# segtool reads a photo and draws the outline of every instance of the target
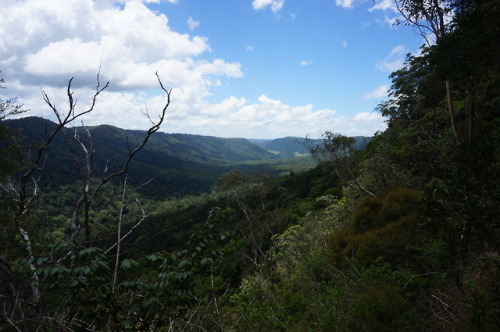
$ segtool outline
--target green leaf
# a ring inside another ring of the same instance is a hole
[[[120,267],[121,269],[126,270],[130,269],[139,265],[139,263],[133,260],[129,259],[125,259],[121,262]]]
[[[90,255],[99,251],[101,251],[101,249],[94,247],[90,247],[92,248],[87,248],[80,251],[79,252],[79,256]]]
[[[191,265],[191,262],[187,260],[184,260],[180,262],[178,266],[179,268],[180,266],[180,268],[185,266],[187,265]]]
[[[206,257],[202,258],[200,262],[202,266],[203,265],[208,264],[213,264],[213,262],[214,262],[212,258],[211,258]]]
[[[37,265],[41,265],[47,261],[49,259],[45,258],[38,258],[37,261],[36,265],[37,263]]]
[[[149,261],[154,261],[158,260],[158,256],[154,254],[152,254],[147,256],[146,255],[146,259],[151,260]]]

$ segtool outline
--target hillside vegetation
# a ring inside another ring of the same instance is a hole
[[[364,150],[355,149],[356,140],[329,131],[309,149],[317,165],[304,171],[271,177],[235,168],[219,175],[210,193],[167,199],[147,195],[129,183],[142,172],[122,172],[108,180],[95,158],[96,177],[87,179],[88,156],[81,149],[67,155],[79,171],[76,183],[57,186],[37,180],[43,165],[30,155],[11,128],[0,126],[2,188],[0,242],[0,326],[18,331],[329,331],[500,331],[500,186],[497,178],[500,173],[500,22],[500,6],[496,0],[475,1],[402,1],[401,9],[409,23],[422,29],[426,18],[437,18],[429,28],[437,42],[422,48],[418,55],[409,55],[403,68],[391,74],[392,85],[389,98],[376,109],[387,119],[388,129],[375,135]],[[237,152],[225,141],[214,139],[184,155],[182,149],[198,136],[166,135],[163,144],[150,139],[151,150],[140,150],[136,157],[131,153],[146,135],[144,131],[129,148],[117,145],[109,153],[118,152],[144,169],[166,145],[180,153],[157,158],[163,162],[186,162],[219,167],[224,164],[223,155],[234,162],[254,163],[246,157],[255,152],[264,159],[275,156],[239,140]],[[21,111],[15,104],[3,103],[2,116]],[[120,132],[107,126],[90,129],[99,131]],[[47,148],[33,145],[32,153]],[[66,158],[62,153],[51,158]]]
[[[153,135],[144,149],[140,151],[129,169],[131,185],[138,186],[154,178],[154,182],[141,188],[140,192],[150,197],[162,199],[207,193],[211,191],[218,177],[237,168],[249,174],[261,173],[270,176],[276,176],[287,170],[304,170],[314,165],[310,157],[294,158],[293,154],[287,159],[285,154],[276,155],[260,147],[245,139],[235,138],[222,138],[207,136],[183,134],[169,134],[158,132]],[[129,148],[138,144],[147,132],[138,130],[127,130],[107,125],[87,127],[77,127],[67,130],[72,145],[76,147],[78,144],[73,137],[75,132],[84,137],[88,129],[95,152],[93,158],[95,169],[104,170],[106,163],[110,169],[118,169],[127,157]],[[64,135],[57,136],[45,153],[47,157],[42,178],[42,183],[56,186],[74,184],[78,177]],[[26,117],[19,119],[6,121],[6,125],[13,129],[20,130],[26,144],[41,145],[47,134],[56,129],[56,123],[39,117]],[[283,149],[289,149],[288,145],[282,145]]]
[[[250,140],[257,145],[279,157],[290,157],[305,156],[310,154],[310,148],[321,143],[321,139],[315,139],[295,137],[285,137],[272,140]],[[352,138],[355,140],[354,147],[359,150],[365,149],[368,143],[371,139],[370,137],[356,136]]]

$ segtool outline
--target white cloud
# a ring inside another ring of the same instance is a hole
[[[396,28],[398,21],[404,21],[404,18],[400,14],[397,6],[395,0],[378,0],[374,1],[374,5],[368,9],[371,13],[372,12],[379,10],[385,13],[383,22],[377,19],[375,20],[382,24],[387,24],[391,28]]]
[[[95,73],[97,66],[100,62],[101,48],[99,44],[93,41],[85,42],[78,38],[73,38],[50,43],[35,53],[27,54],[24,63],[24,71],[31,74],[40,75],[56,75],[77,72],[86,74],[90,72]]]
[[[250,45],[246,47],[246,51],[250,52],[254,52],[254,50],[253,46]]]
[[[8,47],[0,48],[0,59],[17,59],[9,65],[17,75],[28,75],[38,78],[67,73],[75,76],[86,75],[92,66],[95,73],[102,63],[103,74],[114,79],[119,79],[128,74],[125,69],[135,69],[140,71],[146,67],[153,66],[165,60],[177,59],[189,62],[190,57],[199,55],[210,50],[207,39],[203,37],[180,34],[171,30],[168,26],[168,18],[164,15],[154,13],[139,2],[126,2],[122,8],[110,6],[96,8],[98,4],[85,0],[60,1],[50,0],[42,2],[31,0],[19,2],[2,9],[8,18],[0,21],[0,29],[3,33],[3,39]],[[104,2],[100,2],[98,6],[104,6]],[[0,61],[0,66],[4,65],[4,61]]]
[[[178,131],[210,135],[218,133],[226,137],[269,138],[274,138],[293,135],[305,137],[307,135],[318,138],[323,131],[328,130],[354,135],[371,135],[377,131],[385,128],[384,119],[376,114],[362,113],[350,117],[338,116],[336,111],[331,109],[315,109],[313,104],[298,106],[289,105],[265,95],[261,95],[256,101],[252,102],[245,99],[232,96],[217,104],[206,105],[200,104],[198,111],[187,113],[177,113],[176,118],[168,118],[168,123]]]
[[[385,85],[383,85],[378,88],[368,93],[364,94],[363,98],[364,100],[377,99],[383,98],[387,97],[388,93],[388,87]]]
[[[270,7],[272,11],[276,13],[282,9],[284,5],[285,0],[254,0],[252,3],[253,8],[256,10],[261,10],[267,7]]]
[[[344,48],[348,48],[348,44],[346,40],[345,39],[342,41],[342,45]]]
[[[354,121],[359,122],[365,123],[379,120],[383,120],[383,117],[379,114],[375,113],[361,112],[363,113],[359,113],[354,116]]]
[[[401,45],[397,45],[399,46],[394,47],[391,51],[389,55],[389,57],[398,56],[403,55],[407,53],[407,51],[405,47]]]
[[[100,68],[101,83],[110,80],[110,87],[99,96],[94,112],[84,119],[86,125],[111,124],[122,128],[145,129],[150,124],[142,112],[147,108],[152,114],[163,107],[165,96],[158,88],[155,72],[159,74],[165,87],[172,88],[172,101],[163,130],[170,132],[180,132],[228,137],[276,138],[293,134],[299,136],[318,136],[327,129],[354,135],[371,135],[383,125],[383,121],[363,115],[349,117],[339,116],[334,109],[317,109],[311,104],[299,106],[290,105],[262,94],[256,101],[250,101],[240,96],[230,96],[221,101],[212,101],[212,90],[221,85],[226,85],[225,79],[243,77],[241,64],[220,59],[204,59],[204,55],[211,51],[208,39],[194,34],[181,34],[171,29],[167,16],[151,10],[144,4],[160,0],[98,0],[46,0],[2,1],[2,19],[0,23],[0,68],[7,83],[9,95],[18,96],[25,107],[34,110],[29,114],[53,118],[51,111],[41,100],[40,87],[62,111],[67,104],[65,87],[69,79],[73,77],[74,96],[78,101],[77,108],[88,106],[95,89],[96,75]],[[253,6],[278,11],[283,7],[284,1],[254,1]],[[246,51],[253,51],[253,46],[248,46]],[[304,60],[303,65],[312,64]]]
[[[305,60],[303,60],[299,62],[299,65],[302,66],[309,66],[313,64],[313,62]]]
[[[330,109],[315,109],[314,105],[293,106],[276,99],[263,95],[253,102],[241,97],[230,96],[219,103],[211,104],[204,98],[190,95],[189,91],[174,89],[172,93],[172,104],[168,110],[164,128],[168,132],[177,132],[226,137],[267,138],[275,138],[293,135],[304,137],[308,135],[318,138],[324,131],[329,130],[348,135],[373,135],[376,131],[385,129],[384,119],[377,114],[362,112],[349,117],[337,115],[337,111]],[[146,95],[129,92],[105,90],[98,100],[93,115],[85,120],[85,125],[96,125],[105,123],[128,129],[145,129],[150,124],[142,112],[146,109],[150,111],[152,118],[156,117],[156,112],[162,108],[166,100],[164,94],[150,98]],[[57,106],[67,104],[64,88],[49,87],[46,91]],[[76,110],[83,109],[90,103],[90,97],[93,92],[90,88],[78,89],[75,96],[79,101]],[[46,105],[40,108],[39,115],[53,119],[50,109]],[[38,97],[25,101],[28,105],[40,104]]]
[[[396,26],[397,22],[402,20],[402,18],[401,16],[397,16],[391,17],[385,16],[384,21],[384,22],[388,24],[391,28]]]
[[[353,8],[353,6],[354,0],[335,0],[336,5],[347,9]]]
[[[384,60],[377,63],[377,69],[381,70],[379,71],[384,71],[393,72],[403,68],[404,64],[404,59],[396,59],[396,60],[389,62]]]
[[[371,12],[375,10],[380,10],[387,11],[398,12],[398,10],[394,0],[379,0],[374,2],[376,3],[368,10]]]
[[[403,68],[405,60],[405,56],[408,52],[404,46],[398,45],[392,49],[389,55],[385,59],[378,62],[376,66],[378,70],[392,72]]]
[[[195,20],[191,17],[190,16],[187,22],[189,29],[192,31],[200,25],[200,22]]]
[[[0,65],[2,76],[7,80],[10,94],[17,96],[27,107],[32,109],[31,115],[50,116],[49,110],[41,106],[40,88],[47,92],[59,105],[66,105],[64,88],[70,78],[75,77],[73,84],[76,96],[82,101],[91,95],[96,83],[96,75],[100,68],[101,81],[110,81],[110,88],[100,97],[98,107],[86,121],[90,124],[109,123],[125,128],[148,126],[140,110],[147,103],[150,109],[161,106],[158,100],[164,97],[159,93],[155,72],[159,74],[166,87],[173,88],[175,103],[169,116],[185,118],[190,109],[197,109],[206,104],[205,98],[211,94],[210,88],[221,85],[221,77],[243,77],[240,64],[227,62],[222,59],[204,60],[200,55],[211,51],[207,38],[195,35],[181,34],[170,29],[167,16],[150,10],[144,3],[153,1],[132,1],[124,0],[119,1],[60,0],[26,0],[3,2],[2,14],[3,18],[0,22]]]

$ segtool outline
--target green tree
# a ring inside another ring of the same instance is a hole
[[[407,24],[417,28],[422,36],[426,39],[429,46],[433,43],[428,40],[429,32],[434,38],[434,42],[439,44],[450,30],[451,25],[447,23],[447,19],[454,14],[452,5],[453,1],[449,0],[402,0],[396,2],[399,11]],[[459,136],[455,118],[455,110],[452,92],[451,80],[447,76],[444,81],[445,85],[447,106],[448,110],[451,127],[454,138],[458,140]]]
[[[338,177],[346,183],[350,182],[359,191],[360,195],[365,195],[376,196],[370,191],[364,185],[357,180],[358,172],[358,159],[356,158],[354,146],[355,142],[354,138],[345,136],[337,133],[327,131],[322,134],[319,144],[316,143],[310,140],[306,143],[313,158],[319,162],[324,161],[331,163]]]
[[[12,262],[9,261],[10,254],[18,249],[16,238],[12,235],[18,233],[16,220],[13,216],[12,212],[16,210],[16,203],[10,197],[9,192],[11,189],[5,181],[22,167],[17,158],[22,137],[20,133],[6,126],[4,122],[7,118],[26,112],[22,105],[18,103],[16,98],[10,98],[6,99],[0,98],[0,193],[0,217],[1,221],[0,228],[0,284],[2,295],[5,294],[8,303],[7,307],[12,308],[15,315],[21,314],[19,307],[17,303],[18,291],[16,285],[16,275],[12,273],[11,267]],[[4,83],[4,79],[0,77],[0,89],[5,89]],[[0,325],[3,321],[0,317]]]
[[[15,157],[15,152],[18,148],[19,142],[21,138],[19,133],[14,130],[7,127],[4,122],[7,118],[27,112],[29,110],[24,109],[22,104],[17,103],[17,98],[14,97],[6,99],[0,98],[0,177],[0,181],[2,181],[17,170],[19,166]],[[4,79],[0,77],[0,89],[6,89]]]

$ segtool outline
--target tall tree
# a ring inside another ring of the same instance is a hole
[[[354,183],[354,187],[362,196],[367,194],[374,197],[375,195],[357,180],[357,169],[358,165],[357,160],[353,157],[355,140],[354,138],[345,136],[337,133],[327,131],[322,134],[322,137],[318,145],[309,138],[306,143],[313,158],[319,162],[324,161],[331,163],[338,177],[347,183],[350,182]]]
[[[433,43],[439,44],[444,36],[450,31],[451,27],[449,23],[454,14],[452,6],[453,1],[449,0],[396,0],[396,4],[399,11],[407,24],[417,28],[419,32],[426,41],[429,46]],[[454,136],[457,141],[460,137],[457,127],[454,105],[452,94],[452,82],[447,76],[445,80],[446,97],[451,127]]]
[[[7,257],[13,243],[12,235],[16,233],[16,221],[12,216],[12,212],[16,209],[15,205],[8,193],[9,189],[8,186],[4,186],[6,180],[14,173],[20,169],[21,165],[18,164],[16,156],[19,151],[19,144],[21,140],[20,133],[6,126],[3,121],[12,116],[17,115],[27,111],[18,103],[16,98],[12,98],[4,99],[0,98],[0,198],[0,218],[1,222],[0,233],[0,289],[2,290],[1,297],[5,294],[8,299],[8,306],[12,308],[12,313],[16,315],[20,314],[18,292],[15,281],[15,277],[11,270],[11,264]],[[5,80],[0,77],[0,89],[5,89]]]
[[[16,97],[5,99],[0,98],[0,143],[1,141],[0,150],[0,180],[2,180],[16,169],[16,161],[12,158],[12,154],[8,153],[8,151],[12,151],[17,145],[19,143],[20,135],[13,130],[4,125],[4,122],[7,118],[29,111],[23,108],[23,105],[18,103]],[[0,78],[0,89],[6,89],[4,78]]]

